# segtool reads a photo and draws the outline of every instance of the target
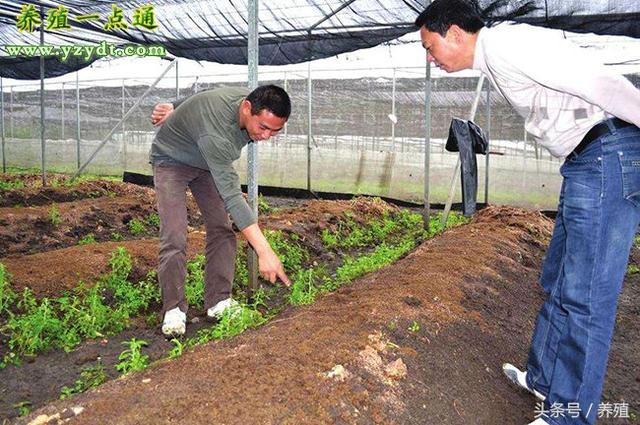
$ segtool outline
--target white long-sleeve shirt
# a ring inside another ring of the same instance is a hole
[[[640,92],[625,77],[616,74],[592,58],[589,53],[564,38],[562,31],[521,24],[503,23],[494,27],[481,29],[476,44],[473,68],[482,71],[507,100],[525,120],[525,129],[556,157],[566,157],[579,143],[587,132],[598,122],[614,116],[640,127]]]

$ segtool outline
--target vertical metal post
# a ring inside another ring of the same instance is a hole
[[[391,132],[392,152],[395,152],[395,127],[397,118],[396,117],[396,70],[394,67],[393,71],[392,88],[392,112],[391,110],[392,119]]]
[[[46,173],[46,156],[45,133],[45,128],[44,124],[45,120],[45,85],[44,81],[45,77],[45,60],[43,55],[41,53],[40,60],[40,101],[41,105],[40,112],[40,125],[41,147],[41,157],[42,179],[42,185],[46,186],[47,182]],[[41,24],[40,29],[40,45],[44,46],[44,24]],[[41,22],[45,22],[43,7],[40,6]]]
[[[487,85],[486,108],[486,135],[488,144],[487,149],[485,160],[485,195],[484,200],[486,206],[489,202],[489,185],[490,163],[490,149],[491,127],[491,81]]]
[[[81,137],[80,111],[80,99],[79,76],[79,72],[76,72],[76,139],[77,143],[76,144],[77,167],[79,170],[81,163],[81,153],[80,149]]]
[[[248,87],[254,90],[258,85],[259,45],[258,22],[259,4],[259,0],[248,0]],[[248,149],[248,198],[250,207],[256,216],[258,215],[258,153],[257,144],[254,142],[249,144]],[[248,255],[249,285],[248,289],[250,298],[258,288],[258,258],[255,251],[249,246]]]
[[[522,184],[523,190],[526,186],[526,161],[527,151],[526,153],[527,147],[527,138],[528,134],[525,127],[524,131],[522,157]]]
[[[128,166],[126,133],[125,122],[124,118],[126,113],[125,107],[125,81],[123,78],[122,82],[121,99],[122,132],[123,154],[123,167],[126,172]]]
[[[10,118],[9,122],[10,126],[10,139],[14,139],[14,122],[13,107],[14,101],[13,103],[14,98],[13,93],[13,86],[11,86],[10,89]]]
[[[425,133],[424,156],[424,199],[423,222],[425,230],[430,230],[430,150],[431,128],[431,100],[432,92],[431,69],[431,65],[427,59],[425,67]]]
[[[3,173],[6,172],[6,162],[5,139],[5,131],[4,108],[4,99],[3,80],[0,76],[0,127],[1,131],[0,133],[2,148],[2,163]]]
[[[175,74],[175,86],[176,96],[175,94],[176,100],[179,99],[179,64],[180,63],[176,62],[175,69],[176,73]]]
[[[284,141],[285,145],[287,144],[288,128],[288,120],[287,123],[285,123],[283,135],[284,137]],[[286,70],[284,73],[284,80],[283,87],[286,92],[288,89],[288,76]]]
[[[61,139],[64,140],[65,120],[64,107],[65,97],[64,82],[62,83],[61,94]]]
[[[307,190],[311,192],[311,153],[312,123],[312,82],[311,71],[312,49],[312,39],[311,41],[312,33],[309,29],[308,34],[309,58],[308,56],[307,93],[308,98],[307,101]]]

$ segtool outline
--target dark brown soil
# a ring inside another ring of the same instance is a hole
[[[71,408],[82,410],[70,423],[94,424],[201,423],[247,424],[319,424],[525,424],[533,418],[535,402],[530,395],[512,389],[501,375],[501,364],[506,361],[524,364],[535,316],[543,297],[536,280],[552,224],[541,215],[510,208],[490,208],[481,212],[472,224],[457,228],[427,242],[395,264],[320,299],[312,306],[287,309],[268,325],[235,338],[203,345],[175,360],[159,363],[147,370],[106,384],[70,400],[54,402],[17,423],[24,423],[41,415],[73,416]],[[604,397],[609,402],[629,402],[632,413],[640,410],[638,323],[640,292],[637,275],[628,276],[618,315],[618,325]],[[274,219],[273,226],[304,226],[298,220]],[[346,370],[341,379],[326,375],[338,364]],[[640,255],[635,247],[632,260],[637,265]],[[615,419],[614,424],[632,423]]]

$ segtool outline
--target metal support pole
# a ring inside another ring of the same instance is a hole
[[[485,159],[485,198],[484,201],[487,206],[489,202],[489,185],[490,163],[490,149],[491,127],[491,85],[490,81],[487,85],[486,108],[486,120],[487,122],[486,127],[487,147],[487,151]]]
[[[396,116],[396,70],[394,67],[393,71],[392,88],[392,104],[391,119],[392,123],[391,128],[391,141],[392,143],[391,148],[392,152],[395,152],[395,127],[397,119]]]
[[[448,197],[442,216],[441,223],[443,230],[446,226],[447,219],[453,202],[453,198],[455,194],[455,187],[457,182],[459,171],[461,164],[460,158],[458,154],[458,156],[453,177],[452,176]],[[473,120],[475,117],[481,94],[482,94],[482,88],[485,77],[484,74],[481,74],[476,89],[475,97],[470,111],[468,120]]]
[[[176,73],[175,74],[175,80],[176,100],[179,99],[179,65],[180,64],[176,63],[175,68]]]
[[[61,139],[64,140],[65,120],[65,116],[64,111],[65,113],[64,106],[65,98],[64,83],[62,83],[61,94]]]
[[[46,186],[47,182],[46,173],[46,156],[45,133],[45,128],[44,124],[45,120],[45,85],[44,81],[45,77],[45,60],[43,55],[41,53],[40,60],[40,101],[41,105],[40,112],[40,125],[41,147],[41,157],[42,179],[42,185]],[[40,29],[40,45],[44,46],[44,24],[41,24]],[[45,22],[43,7],[40,7],[41,21]]]
[[[0,135],[1,135],[2,153],[2,161],[3,173],[7,172],[6,171],[6,161],[5,138],[5,131],[4,108],[4,99],[3,80],[1,76],[0,78],[0,126],[1,130]]]
[[[307,65],[308,63],[307,86],[307,160],[307,190],[311,192],[311,157],[312,119],[312,82],[311,71],[312,49],[312,33],[310,29],[308,32],[308,37],[309,55]]]
[[[287,144],[288,128],[288,121],[286,122],[284,126],[283,136],[285,145]],[[284,80],[283,85],[284,90],[287,91],[288,89],[288,76],[286,70],[284,73]]]
[[[258,18],[259,20],[259,0],[249,0],[248,5],[248,44],[247,48],[248,52],[248,85],[249,89],[255,89],[258,85],[259,47]],[[256,217],[258,214],[258,152],[257,143],[253,142],[248,145],[248,197],[249,205]],[[249,246],[248,253],[248,267],[249,275],[248,296],[251,298],[258,288],[258,258],[254,249]]]
[[[146,97],[155,87],[158,83],[172,68],[175,64],[175,60],[170,62],[170,63],[167,67],[145,92],[140,96],[134,104],[128,111],[120,122],[119,122],[113,127],[94,151],[81,167],[76,172],[72,177],[72,179],[76,179],[86,167],[95,157],[98,153],[110,139],[117,129],[120,128],[122,122],[128,118],[138,107]]]
[[[123,154],[123,167],[126,172],[128,167],[127,160],[127,147],[126,134],[125,121],[124,117],[126,112],[125,111],[125,81],[123,78],[122,82],[121,105],[122,127],[122,132]]]
[[[9,122],[10,126],[10,138],[14,140],[14,120],[13,107],[14,103],[13,86],[11,86],[10,89],[10,118]]]
[[[423,225],[425,230],[430,230],[430,150],[431,128],[431,104],[432,90],[431,65],[427,59],[425,69],[425,119],[424,170],[424,198]]]
[[[77,167],[79,170],[81,163],[81,151],[80,147],[81,139],[81,134],[80,111],[80,99],[79,76],[79,72],[76,72],[76,138],[77,142],[76,145]]]

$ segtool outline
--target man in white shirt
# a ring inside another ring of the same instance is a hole
[[[489,29],[485,26],[477,5],[469,0],[435,0],[416,20],[428,60],[448,72],[470,69],[481,70],[525,120],[525,129],[555,156],[566,158],[561,170],[563,180],[554,232],[539,281],[548,296],[537,318],[526,370],[522,371],[507,363],[502,368],[511,381],[544,400],[544,413],[531,424],[593,424],[596,419],[615,321],[617,302],[627,266],[629,254],[640,218],[640,91],[623,77],[615,74],[590,58],[588,53],[564,39],[562,32],[523,24],[503,23]]]

